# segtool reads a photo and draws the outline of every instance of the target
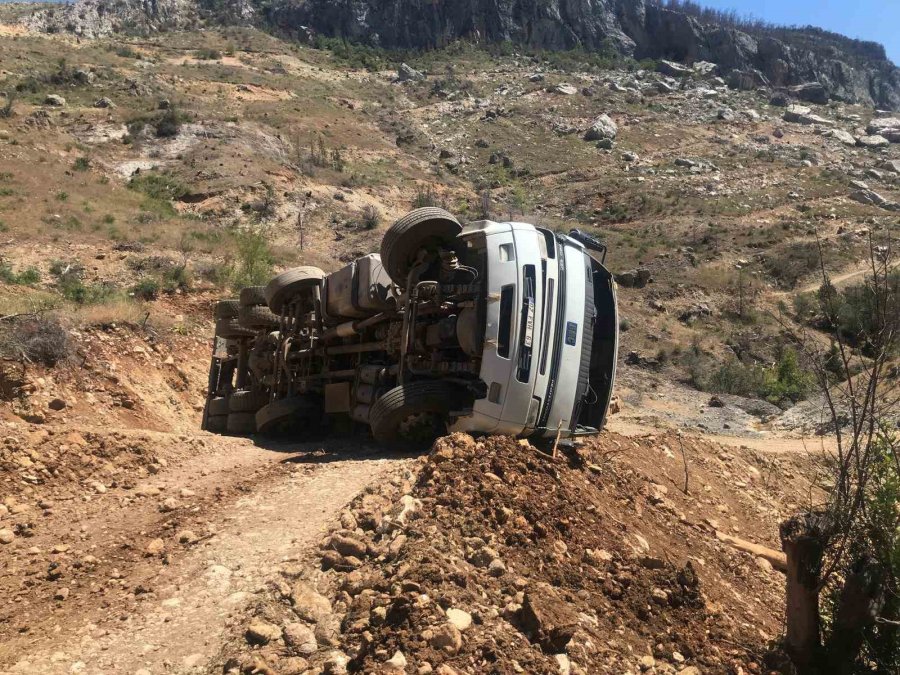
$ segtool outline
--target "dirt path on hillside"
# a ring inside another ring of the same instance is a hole
[[[343,507],[362,489],[383,479],[410,461],[356,442],[299,445],[259,448],[246,441],[204,435],[210,449],[125,488],[113,488],[96,496],[40,506],[50,513],[37,521],[33,536],[20,538],[3,549],[5,558],[0,565],[0,596],[10,599],[0,616],[0,673],[197,672],[218,656],[231,621],[252,601],[275,565],[302,551],[316,551],[321,537]]]

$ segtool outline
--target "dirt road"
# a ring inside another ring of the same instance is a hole
[[[412,460],[384,454],[357,441],[347,442],[341,452],[328,453],[315,444],[260,448],[247,441],[199,434],[208,450],[179,460],[142,480],[71,499],[41,500],[42,514],[33,513],[32,536],[18,538],[3,548],[0,566],[0,596],[10,600],[0,614],[0,673],[162,673],[201,672],[219,654],[231,620],[252,601],[274,565],[315,550],[323,533],[340,511],[363,487],[380,481]],[[173,440],[165,434],[157,434],[160,447]]]

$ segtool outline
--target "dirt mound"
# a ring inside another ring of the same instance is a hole
[[[671,436],[636,440],[609,434],[553,457],[523,441],[499,437],[478,440],[458,433],[438,441],[423,464],[414,486],[396,484],[361,499],[341,517],[341,528],[326,539],[321,564],[325,575],[309,577],[334,600],[328,617],[300,616],[318,634],[323,624],[339,622],[340,632],[330,644],[313,645],[300,657],[290,643],[277,638],[225,664],[236,672],[265,664],[276,672],[305,672],[306,665],[323,665],[327,672],[339,672],[344,661],[327,648],[339,646],[350,672],[622,672],[653,669],[657,672],[758,672],[768,642],[779,634],[782,578],[768,565],[723,543],[716,535],[720,528],[769,543],[783,494],[795,493],[793,485],[750,484],[760,458],[742,457],[713,444]],[[260,610],[270,621],[287,624],[298,619],[285,605],[289,594],[275,592],[278,611]],[[747,505],[732,500],[731,481],[744,482]],[[678,492],[669,472],[683,480],[688,465],[689,490]],[[681,447],[685,454],[676,457],[669,447]],[[713,515],[731,524],[724,528]]]

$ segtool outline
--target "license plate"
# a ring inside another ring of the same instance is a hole
[[[534,321],[535,315],[535,304],[534,300],[529,298],[527,307],[524,346],[531,349],[533,342]]]

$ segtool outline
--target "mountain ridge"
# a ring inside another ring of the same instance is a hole
[[[900,110],[900,69],[887,58],[884,48],[878,43],[854,39],[821,29],[741,26],[703,22],[696,16],[646,0],[473,0],[425,3],[418,0],[269,0],[77,0],[73,5],[40,10],[26,20],[32,27],[46,31],[66,31],[92,38],[116,32],[149,33],[172,29],[192,29],[207,23],[252,25],[305,39],[317,34],[392,49],[435,49],[464,38],[490,43],[511,42],[537,49],[562,50],[580,47],[592,51],[613,51],[635,58],[667,59],[682,62],[708,61],[717,64],[720,74],[734,82],[777,88],[818,82],[829,99]]]

